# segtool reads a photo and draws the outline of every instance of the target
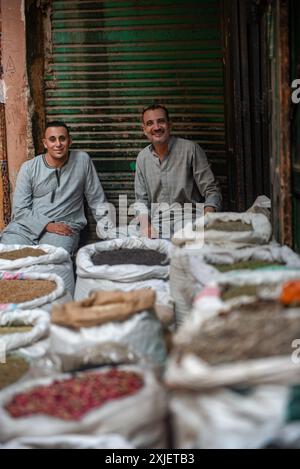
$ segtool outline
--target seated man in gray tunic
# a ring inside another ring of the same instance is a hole
[[[142,114],[142,127],[145,135],[151,143],[139,153],[136,163],[135,186],[135,209],[139,214],[137,218],[141,226],[141,234],[145,236],[157,237],[162,233],[162,237],[166,237],[161,229],[164,219],[168,223],[170,236],[180,229],[196,215],[200,215],[221,210],[222,199],[220,190],[212,172],[204,151],[197,143],[184,139],[171,136],[171,124],[168,111],[165,107],[159,104],[155,104],[145,109]],[[183,212],[190,211],[189,217]],[[204,201],[204,207],[199,205]]]
[[[47,124],[43,141],[45,153],[23,163],[18,174],[13,201],[12,219],[8,226],[2,231],[0,242],[4,244],[15,244],[30,245],[47,244],[64,248],[71,253],[77,248],[80,232],[87,223],[84,213],[84,195],[96,221],[98,221],[97,210],[106,200],[101,184],[94,166],[88,154],[82,151],[68,150],[72,142],[66,123],[54,121]]]

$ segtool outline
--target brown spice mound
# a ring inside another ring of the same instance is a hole
[[[287,314],[279,303],[272,301],[258,301],[247,305],[245,304],[231,310],[230,312],[208,320],[204,323],[202,328],[197,337],[192,340],[188,347],[181,348],[181,352],[192,352],[211,365],[215,365],[251,359],[255,359],[276,356],[290,355],[292,350],[291,347],[292,341],[300,336],[300,316],[296,317]]]
[[[0,390],[16,382],[27,372],[29,368],[29,364],[23,359],[19,357],[15,356],[8,356],[5,364],[0,363]]]
[[[207,226],[205,226],[205,230],[211,230],[224,231],[233,232],[235,231],[240,232],[249,231],[253,231],[253,229],[252,225],[247,223],[236,221],[226,221],[216,220],[218,221],[214,221]]]
[[[1,279],[0,282],[0,303],[20,303],[32,300],[49,294],[55,290],[56,286],[55,282],[46,280],[5,280]]]
[[[14,260],[21,259],[27,257],[39,257],[46,254],[46,252],[40,249],[26,248],[21,248],[21,249],[3,252],[0,253],[0,259],[10,260]]]
[[[154,250],[142,249],[129,249],[125,248],[116,250],[102,251],[94,255],[92,258],[94,265],[120,265],[124,264],[145,265],[151,266],[154,265],[166,265],[168,262],[166,255]]]
[[[17,333],[24,333],[29,332],[34,328],[31,326],[21,326],[17,327],[11,326],[7,326],[9,327],[0,327],[0,336],[3,335],[5,335]]]
[[[232,264],[210,264],[214,267],[219,271],[222,272],[226,272],[234,270],[238,270],[249,269],[253,270],[268,267],[282,266],[286,264],[278,262],[273,262],[257,260],[248,260],[246,261],[236,262]]]

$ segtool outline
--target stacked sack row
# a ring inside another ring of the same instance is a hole
[[[54,273],[51,264],[42,263],[42,257],[46,255],[44,246],[38,246],[33,254],[29,247],[12,246],[3,248],[8,254],[17,257],[18,264],[6,263],[0,278],[4,282],[0,291],[0,350],[5,350],[7,354],[0,381],[0,442],[6,447],[121,447],[166,447],[165,417],[167,410],[166,394],[159,380],[166,358],[165,331],[172,318],[172,304],[168,288],[170,242],[153,240],[120,239],[87,246],[79,251],[77,257],[77,278],[73,302],[70,290],[65,287],[67,278],[63,278],[62,271]],[[60,257],[62,262],[66,253],[62,250]]]
[[[300,369],[296,349],[300,344],[300,258],[288,247],[281,247],[271,241],[271,226],[266,214],[260,213],[259,207],[255,207],[250,212],[242,214],[228,213],[207,215],[203,221],[204,234],[199,247],[199,238],[194,243],[191,239],[174,240],[177,246],[171,261],[171,291],[174,296],[178,328],[173,340],[174,345],[165,374],[165,383],[171,393],[170,404],[174,425],[174,446],[181,448],[260,448],[273,444],[292,445],[294,440],[300,441],[300,416],[299,397]]]

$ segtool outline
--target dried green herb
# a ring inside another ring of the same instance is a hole
[[[260,300],[249,304],[245,304],[234,308],[228,313],[223,314],[205,321],[201,330],[197,336],[190,343],[187,347],[181,347],[181,353],[192,352],[211,365],[215,365],[251,359],[255,359],[276,356],[290,355],[292,350],[291,347],[293,340],[300,337],[300,316],[294,316],[286,314],[280,304],[274,301],[264,301]]]
[[[249,269],[253,270],[258,269],[269,267],[276,267],[286,265],[283,263],[277,262],[273,262],[257,260],[246,260],[248,261],[244,261],[236,262],[232,264],[210,264],[214,267],[219,271],[222,272],[226,272],[234,270],[238,270]]]

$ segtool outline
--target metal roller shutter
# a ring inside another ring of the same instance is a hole
[[[222,185],[225,197],[227,192],[227,168],[224,123],[224,89],[222,55],[221,16],[221,2],[214,0],[197,1],[161,0],[116,1],[112,0],[90,1],[52,0],[52,50],[45,71],[46,93],[46,112],[48,120],[57,119],[65,120],[71,127],[74,146],[89,152],[101,176],[101,180],[109,200],[117,205],[119,194],[127,194],[129,204],[134,200],[133,184],[136,155],[147,143],[140,126],[140,113],[143,107],[155,101],[168,106],[173,123],[174,134],[198,141],[205,150]]]

